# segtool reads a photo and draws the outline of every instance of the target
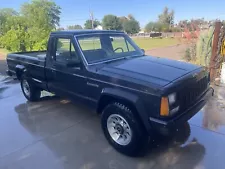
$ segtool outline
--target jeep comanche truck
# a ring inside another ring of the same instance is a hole
[[[153,132],[164,133],[174,127],[185,123],[203,107],[207,101],[213,94],[213,90],[210,86],[210,78],[206,68],[183,62],[156,57],[146,56],[143,50],[138,47],[129,36],[122,32],[115,31],[78,30],[76,31],[60,31],[51,33],[46,51],[26,52],[8,54],[7,59],[8,68],[7,73],[17,78],[21,82],[21,86],[24,96],[30,101],[38,101],[43,90],[74,100],[86,102],[85,104],[95,108],[97,113],[101,114],[101,123],[104,134],[109,143],[117,150],[127,155],[134,155],[138,153],[149,138]]]

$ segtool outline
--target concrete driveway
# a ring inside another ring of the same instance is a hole
[[[125,156],[115,151],[107,142],[102,133],[100,126],[100,119],[93,111],[78,103],[72,103],[67,100],[51,97],[44,97],[41,102],[33,103],[27,102],[22,94],[19,84],[11,80],[0,81],[0,168],[15,169],[92,169],[172,169],[222,169],[225,165],[224,154],[225,156],[225,106],[224,102],[225,96],[224,88],[216,88],[216,96],[210,101],[206,107],[195,116],[183,127],[178,129],[177,132],[173,138],[153,137],[143,156],[135,158]]]

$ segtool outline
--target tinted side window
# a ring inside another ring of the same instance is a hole
[[[77,60],[78,62],[78,57],[74,47],[71,41],[71,39],[63,38],[57,38],[56,41],[56,49],[55,58],[57,62],[65,62],[71,60]]]

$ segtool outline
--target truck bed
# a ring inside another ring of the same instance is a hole
[[[27,71],[33,79],[35,81],[40,84],[36,84],[44,86],[43,88],[45,88],[46,84],[45,71],[45,65],[46,51],[34,51],[30,52],[27,52],[11,53],[7,55],[8,72],[13,75],[17,74],[16,73],[16,67],[19,66],[23,66]]]
[[[44,60],[46,56],[46,51],[33,51],[29,52],[24,52],[12,53],[8,55],[8,58],[16,58],[20,57],[27,58],[35,59]]]

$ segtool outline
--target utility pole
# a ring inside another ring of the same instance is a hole
[[[92,29],[94,29],[94,16],[92,11],[90,9],[89,11],[90,15],[90,19],[92,23]]]

